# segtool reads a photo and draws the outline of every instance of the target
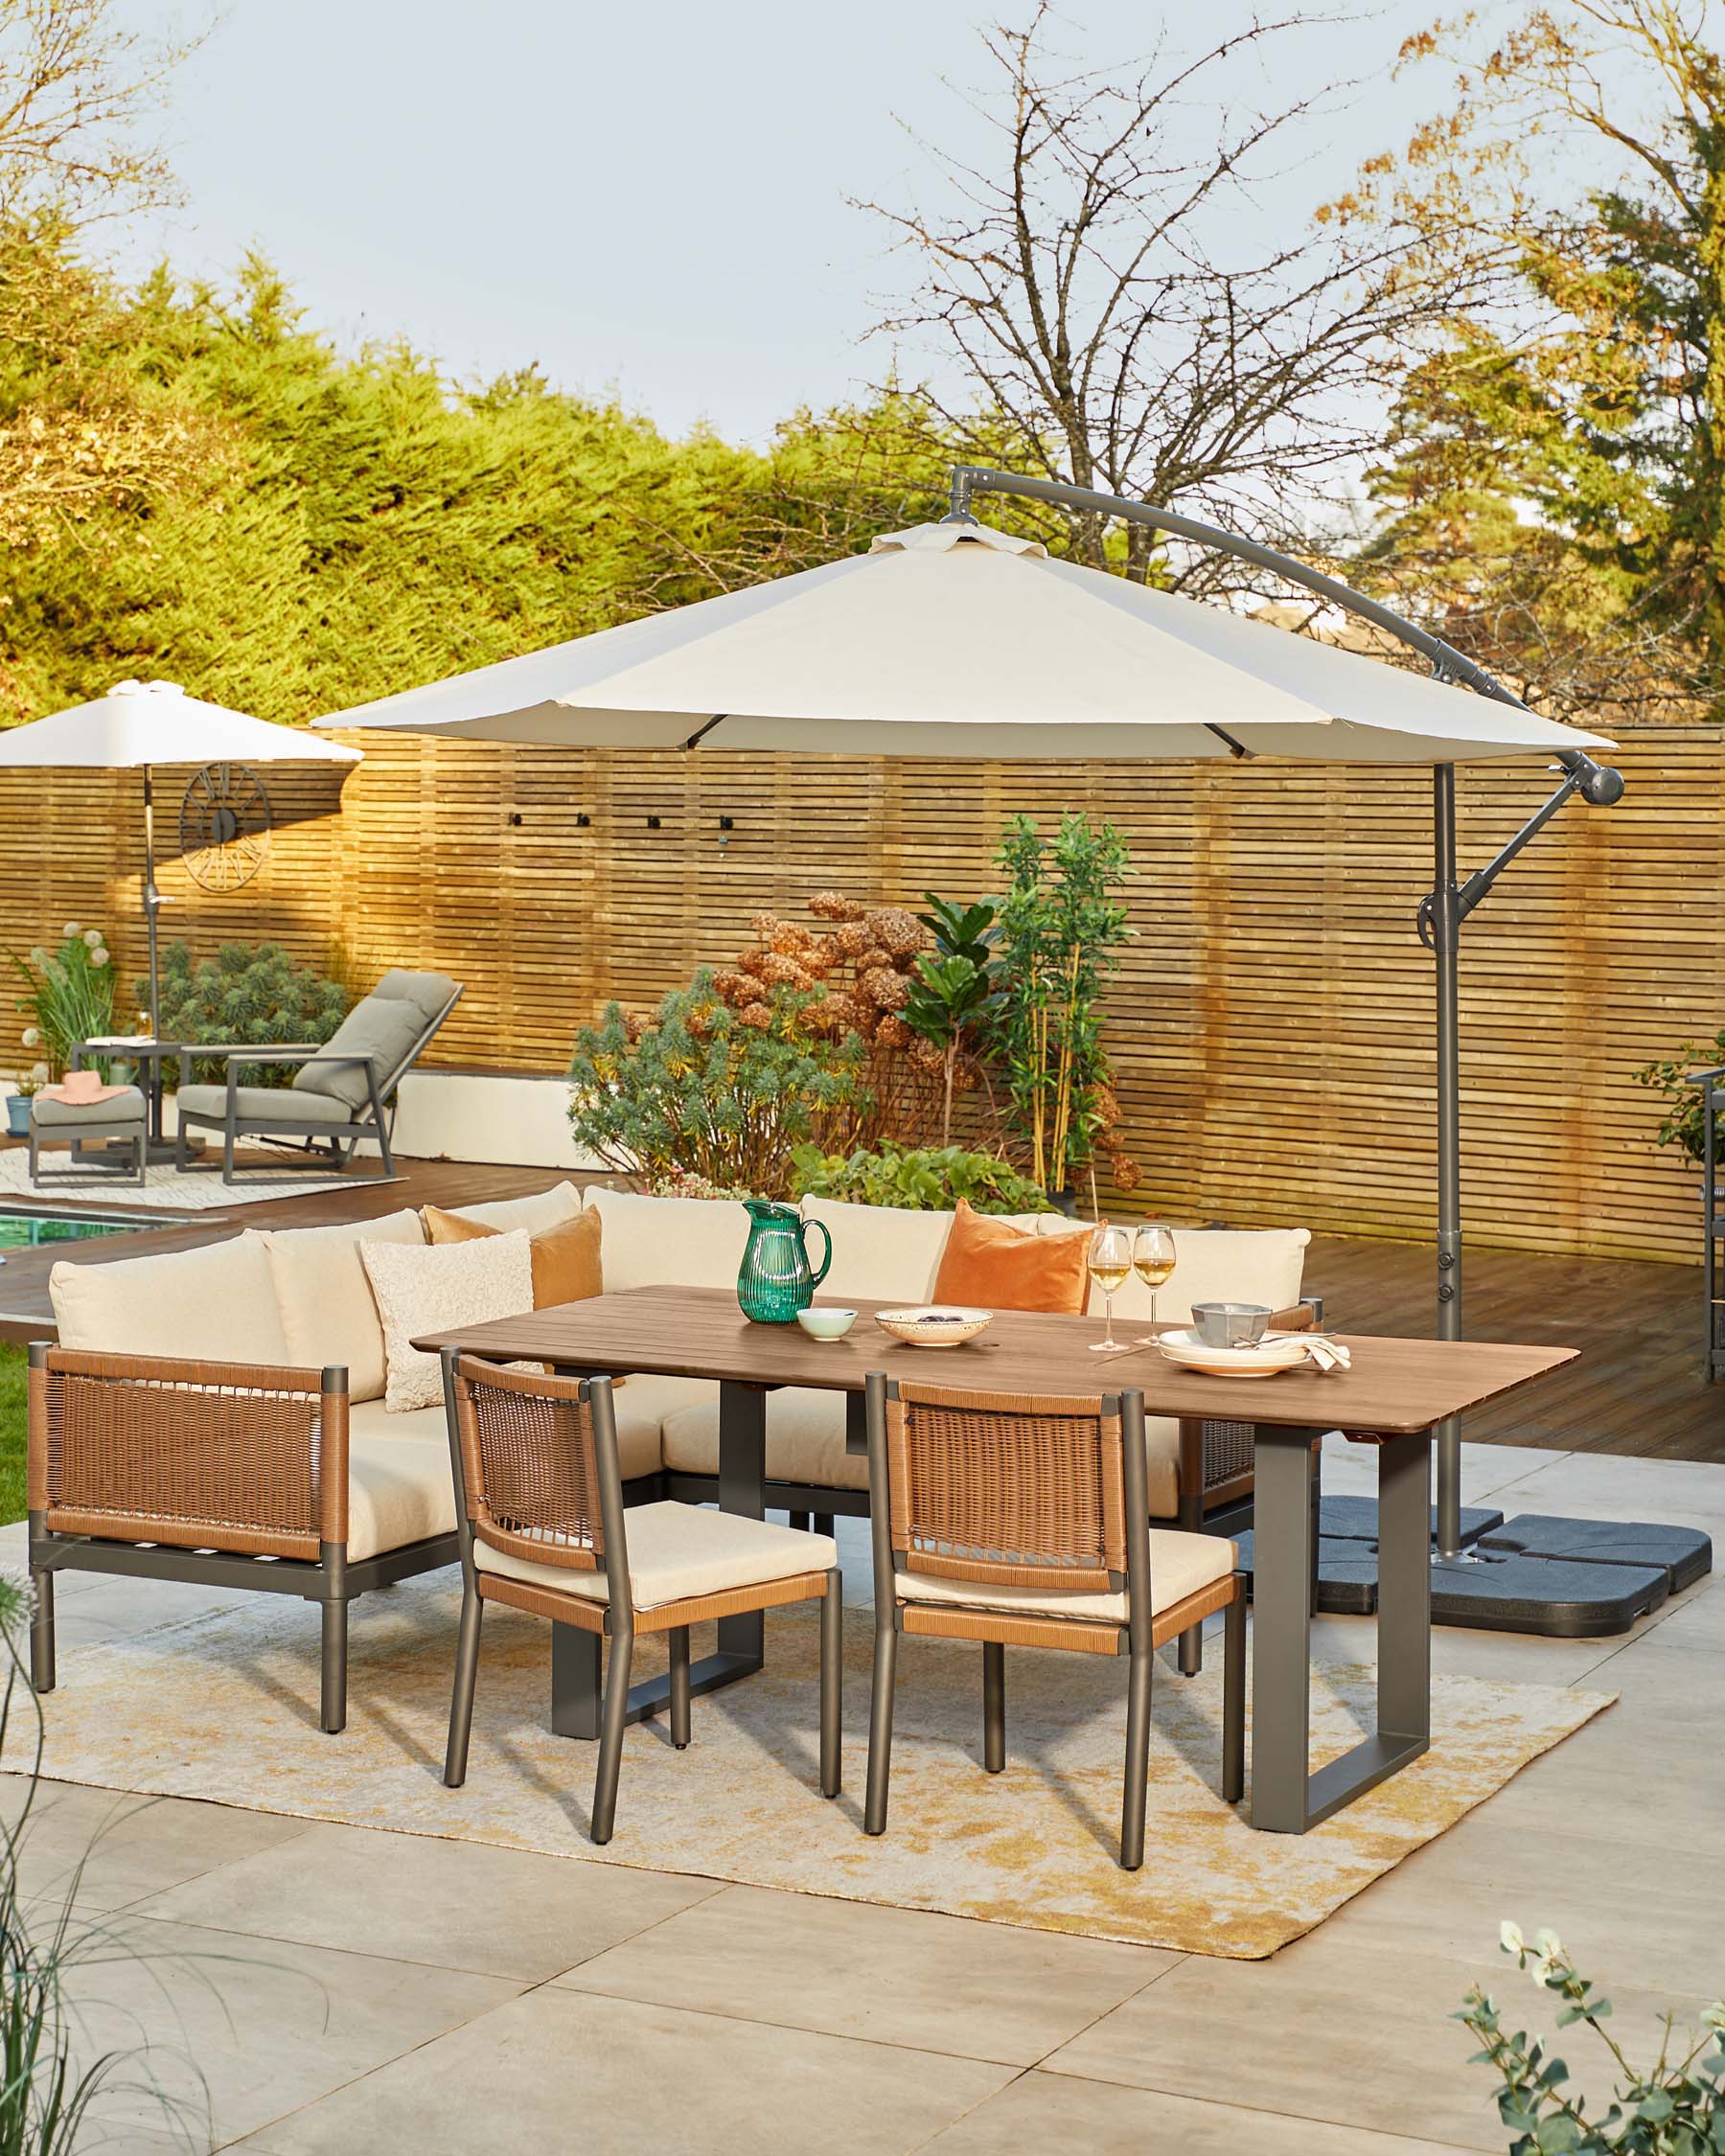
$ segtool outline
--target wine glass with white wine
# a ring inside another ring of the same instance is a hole
[[[1174,1272],[1177,1256],[1173,1235],[1166,1227],[1156,1224],[1146,1223],[1138,1227],[1134,1241],[1132,1253],[1134,1270],[1151,1292],[1150,1322],[1154,1328],[1157,1321],[1157,1292]],[[1139,1340],[1138,1345],[1155,1345],[1158,1337],[1153,1333]]]
[[[1132,1273],[1132,1242],[1126,1230],[1104,1224],[1095,1229],[1089,1246],[1088,1266],[1090,1275],[1104,1292],[1107,1313],[1106,1336],[1102,1342],[1090,1343],[1094,1351],[1114,1350],[1125,1343],[1116,1342],[1112,1328],[1113,1297]]]

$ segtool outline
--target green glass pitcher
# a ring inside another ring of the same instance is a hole
[[[745,1316],[755,1322],[794,1323],[798,1310],[811,1306],[815,1290],[829,1270],[832,1253],[831,1237],[822,1222],[805,1223],[794,1205],[751,1198],[744,1202],[750,1216],[749,1231],[738,1277],[738,1302]],[[810,1226],[820,1229],[826,1250],[817,1272],[812,1269],[805,1240]]]

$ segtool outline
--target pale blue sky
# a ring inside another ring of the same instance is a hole
[[[942,77],[967,89],[987,79],[972,0],[670,1],[601,7],[570,0],[227,0],[218,28],[177,80],[166,132],[190,199],[165,225],[127,243],[129,267],[159,246],[184,270],[220,275],[256,242],[285,270],[317,324],[346,342],[402,335],[467,379],[536,360],[559,385],[596,393],[610,386],[676,432],[704,418],[731,436],[760,439],[796,403],[833,401],[886,371],[887,350],[862,341],[878,294],[903,276],[874,222],[846,206],[848,195],[936,206],[944,184],[901,126],[978,149],[984,130]],[[1347,24],[1312,27],[1283,50],[1293,75],[1272,96],[1368,74],[1374,84],[1305,142],[1311,160],[1277,188],[1270,213],[1297,222],[1370,150],[1397,147],[1439,82],[1390,85],[1387,67],[1401,37],[1430,19],[1424,0],[1392,0]],[[1244,26],[1254,11],[1243,0],[1162,8],[1116,0],[1069,0],[1056,33],[1063,50],[1091,62],[1141,57],[1165,29],[1176,47]],[[122,0],[135,22],[198,21],[196,0]]]

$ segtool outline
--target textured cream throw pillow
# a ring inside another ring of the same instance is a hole
[[[361,1241],[357,1247],[375,1296],[383,1329],[386,1366],[385,1408],[402,1412],[442,1403],[442,1381],[438,1357],[412,1348],[413,1338],[525,1313],[533,1308],[532,1265],[528,1233],[518,1230],[440,1247]]]

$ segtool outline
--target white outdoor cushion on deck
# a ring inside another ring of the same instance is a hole
[[[1159,1323],[1189,1324],[1193,1301],[1228,1300],[1259,1303],[1275,1311],[1288,1308],[1300,1300],[1305,1250],[1311,1236],[1305,1228],[1254,1230],[1190,1229],[1171,1227],[1176,1253],[1175,1271],[1156,1295],[1156,1311]],[[1150,1319],[1151,1292],[1134,1273],[1115,1297],[1116,1321],[1130,1324]],[[1092,1316],[1102,1316],[1105,1298],[1092,1285],[1089,1308]]]
[[[409,1207],[370,1220],[306,1228],[249,1230],[265,1250],[290,1360],[310,1369],[336,1364],[348,1369],[350,1400],[358,1404],[382,1397],[386,1376],[383,1331],[371,1285],[358,1252],[359,1239],[414,1245],[426,1242],[419,1214]]]
[[[423,1423],[426,1434],[376,1436],[350,1427],[348,1557],[354,1562],[455,1529],[455,1507],[451,1465],[447,1437],[429,1424],[442,1421],[441,1410],[428,1410],[413,1416],[394,1415],[391,1421]]]
[[[316,1121],[340,1126],[353,1120],[353,1111],[345,1101],[318,1092],[241,1085],[235,1090],[237,1113],[241,1119],[281,1118],[284,1124]],[[196,1084],[180,1088],[175,1095],[178,1113],[225,1120],[228,1097],[227,1086]]]
[[[61,1345],[69,1348],[285,1366],[292,1364],[264,1248],[259,1237],[244,1234],[187,1251],[149,1255],[109,1263],[55,1263],[48,1284]]]
[[[666,1501],[630,1508],[625,1516],[631,1597],[637,1611],[830,1568],[839,1562],[833,1539],[709,1509]],[[526,1560],[475,1538],[474,1560],[479,1569],[591,1601],[610,1601],[610,1585],[604,1572],[583,1571]]]
[[[454,1217],[508,1231],[520,1227],[535,1235],[577,1215],[582,1209],[582,1197],[571,1182],[566,1181],[542,1193],[454,1208]]]
[[[742,1203],[735,1201],[648,1197],[594,1185],[586,1193],[586,1205],[602,1217],[602,1266],[605,1291],[612,1293],[647,1286],[678,1285],[735,1291],[750,1220]]]
[[[812,1388],[788,1388],[767,1394],[766,1471],[768,1479],[831,1488],[864,1490],[869,1484],[866,1454],[849,1455],[845,1449],[845,1394]],[[686,1473],[717,1475],[719,1460],[719,1404],[710,1395],[699,1404],[682,1408],[665,1417],[663,1436],[665,1466]]]
[[[801,1201],[804,1220],[822,1223],[832,1236],[833,1263],[817,1293],[826,1299],[874,1298],[909,1305],[926,1302],[933,1293],[933,1282],[954,1215],[948,1211],[917,1211],[860,1204],[810,1196]],[[807,1238],[812,1259],[817,1263],[823,1247],[817,1233]]]
[[[895,1591],[901,1598],[915,1602],[980,1608],[1022,1615],[1123,1621],[1129,1613],[1126,1594],[1065,1594],[1056,1590],[982,1586],[978,1583],[938,1578],[920,1573],[895,1573]],[[1153,1528],[1150,1533],[1150,1561],[1153,1614],[1160,1614],[1228,1575],[1234,1569],[1236,1549],[1230,1541],[1207,1535]]]

